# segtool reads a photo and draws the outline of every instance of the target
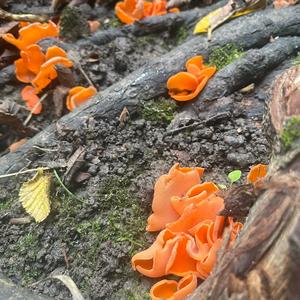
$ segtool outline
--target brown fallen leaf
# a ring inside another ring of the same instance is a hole
[[[10,153],[11,152],[15,152],[23,145],[27,142],[27,138],[22,138],[24,139],[21,139],[14,143],[9,146]]]
[[[122,127],[124,127],[126,123],[130,116],[129,112],[126,106],[125,106],[122,111],[119,117],[120,125]]]
[[[58,87],[57,85],[53,91],[53,96],[52,98],[54,106],[54,110],[57,117],[61,117],[63,114],[63,113],[65,106],[65,100],[69,90],[69,88],[64,86],[59,85]]]
[[[34,133],[34,130],[28,127],[25,127],[20,119],[18,119],[18,117],[14,115],[2,112],[0,112],[0,125],[6,125],[16,133],[17,133],[24,136],[29,136]]]

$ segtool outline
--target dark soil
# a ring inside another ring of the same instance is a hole
[[[55,149],[42,149],[40,159],[34,163],[32,167],[50,165],[54,162],[58,165],[65,165],[73,153],[81,146],[85,149],[84,162],[76,173],[68,187],[76,196],[71,196],[54,180],[51,215],[41,224],[12,225],[9,221],[12,217],[21,217],[26,215],[18,200],[18,189],[27,177],[21,176],[13,177],[1,184],[0,207],[0,271],[17,283],[36,291],[60,299],[71,299],[68,290],[57,281],[46,281],[31,285],[53,274],[69,274],[87,299],[148,299],[148,291],[152,281],[139,275],[131,269],[130,259],[134,253],[149,246],[155,235],[145,233],[146,220],[151,211],[151,204],[154,182],[161,175],[167,172],[174,163],[178,162],[184,166],[200,166],[206,168],[206,178],[220,184],[228,185],[226,174],[235,169],[241,169],[245,175],[251,165],[258,163],[267,163],[269,156],[268,143],[262,131],[262,123],[266,93],[271,81],[269,80],[256,88],[254,92],[247,94],[236,93],[222,100],[228,112],[216,120],[170,134],[166,134],[171,127],[170,123],[179,110],[170,99],[155,99],[146,104],[142,104],[138,113],[134,115],[122,126],[118,120],[88,119],[84,128],[71,133],[65,129],[61,129],[60,142]],[[167,52],[188,35],[182,29],[175,33],[166,32],[159,35],[137,38],[119,38],[109,44],[99,47],[91,45],[80,50],[83,68],[100,91],[116,82],[148,61]],[[9,99],[20,103],[20,86],[11,85],[0,91],[0,99]],[[53,116],[49,118],[49,114],[44,114],[33,119],[31,125],[40,130],[55,120]],[[51,1],[25,1],[27,9],[33,5],[46,6]],[[63,177],[64,169],[60,168],[60,176]],[[13,4],[18,1],[7,1]],[[207,108],[201,114],[206,114]]]

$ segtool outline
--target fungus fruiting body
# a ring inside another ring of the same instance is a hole
[[[59,31],[57,25],[50,21],[47,23],[42,24],[37,22],[35,23],[29,24],[25,24],[25,26],[22,26],[20,30],[19,31],[19,36],[20,37],[16,38],[11,34],[10,33],[3,35],[3,39],[17,47],[20,50],[25,50],[27,47],[36,43],[42,39],[50,37],[58,37]]]
[[[155,278],[170,274],[182,277],[179,282],[163,279],[153,286],[150,292],[152,300],[160,299],[179,300],[183,299],[197,287],[197,278],[206,279],[213,269],[217,259],[217,253],[223,244],[225,227],[230,234],[229,239],[229,246],[233,243],[242,228],[242,224],[229,218],[217,215],[224,209],[224,200],[217,195],[219,189],[213,182],[200,182],[205,169],[199,168],[182,168],[176,163],[167,174],[161,176],[155,184],[152,208],[154,213],[148,218],[147,231],[156,231],[161,230],[153,244],[147,249],[132,256],[132,268],[146,276]]]
[[[186,72],[180,72],[170,77],[167,82],[167,89],[168,87],[170,97],[178,101],[188,101],[193,99],[198,96],[205,86],[210,78],[213,76],[216,71],[216,66],[205,66],[203,63],[203,58],[200,56],[196,56],[186,61]]]
[[[266,176],[267,172],[267,165],[262,164],[258,164],[254,166],[250,169],[250,170],[247,176],[247,180],[249,183],[253,183],[253,184],[259,180]]]
[[[123,23],[127,24],[131,24],[145,17],[163,15],[168,13],[167,6],[167,1],[163,0],[155,0],[152,2],[144,1],[140,2],[136,0],[125,0],[122,2],[117,2],[115,8],[115,12],[117,16]],[[168,11],[173,13],[179,11],[179,9],[172,9]]]
[[[89,99],[97,93],[95,92],[97,92],[95,88],[91,86],[87,88],[81,87],[82,86],[78,86],[73,88],[69,91],[69,93],[67,97],[66,104],[67,108],[71,111],[85,102]]]
[[[41,47],[36,43],[42,39],[52,37],[58,37],[59,31],[57,25],[50,21],[46,24],[36,23],[29,24],[25,22],[21,22],[19,25],[20,29],[18,38],[16,38],[11,34],[7,34],[3,35],[3,39],[17,47],[20,51],[20,58],[15,61],[16,75],[17,79],[22,82],[28,84],[32,84],[24,87],[21,93],[22,98],[33,114],[39,114],[42,109],[42,105],[39,101],[39,95],[43,90],[49,86],[52,81],[58,77],[58,74],[56,68],[57,65],[62,65],[67,68],[73,67],[73,62],[67,57],[67,53],[61,48],[57,46],[51,46],[44,53]],[[86,88],[82,87],[76,87],[71,89],[68,96],[66,105],[69,110],[72,110],[80,105],[96,93],[96,89],[93,87]]]

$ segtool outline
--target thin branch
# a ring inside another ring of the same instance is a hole
[[[45,100],[48,95],[48,93],[45,93],[34,106],[31,110],[29,115],[27,117],[25,121],[24,122],[24,126],[27,126],[31,119],[33,115],[33,113],[38,106]]]
[[[39,170],[48,170],[52,168],[46,167],[40,167],[38,168],[30,169],[13,173],[8,174],[0,175],[0,179],[9,177],[16,176],[22,174],[34,172],[37,172]]]
[[[11,21],[16,21],[35,22],[47,22],[49,18],[50,17],[43,15],[44,16],[40,16],[32,14],[16,14],[8,12],[0,8],[0,19],[3,19]]]

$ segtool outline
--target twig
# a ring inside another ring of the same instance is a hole
[[[3,19],[11,21],[16,21],[35,22],[47,22],[49,18],[49,17],[44,15],[42,16],[35,15],[31,14],[16,14],[8,12],[0,8],[0,19]]]
[[[9,223],[15,225],[22,224],[26,224],[31,223],[32,219],[30,216],[26,216],[28,217],[12,218],[10,219]]]
[[[80,63],[78,63],[78,68],[81,73],[84,77],[90,86],[91,86],[95,87],[94,83],[92,81],[88,76],[84,70],[83,69]]]
[[[22,174],[28,173],[35,172],[39,170],[48,170],[51,168],[47,167],[40,167],[38,168],[30,169],[22,171],[16,172],[17,173],[12,173],[8,174],[0,175],[0,179],[3,178],[11,177],[12,176],[16,176]]]
[[[27,126],[31,119],[33,115],[33,113],[38,106],[45,100],[48,95],[48,93],[45,93],[34,106],[31,110],[29,115],[27,117],[25,121],[24,122],[24,126]]]
[[[54,174],[59,183],[62,187],[71,197],[76,198],[76,197],[64,184],[58,174],[56,170],[54,168],[53,172],[54,170]]]

